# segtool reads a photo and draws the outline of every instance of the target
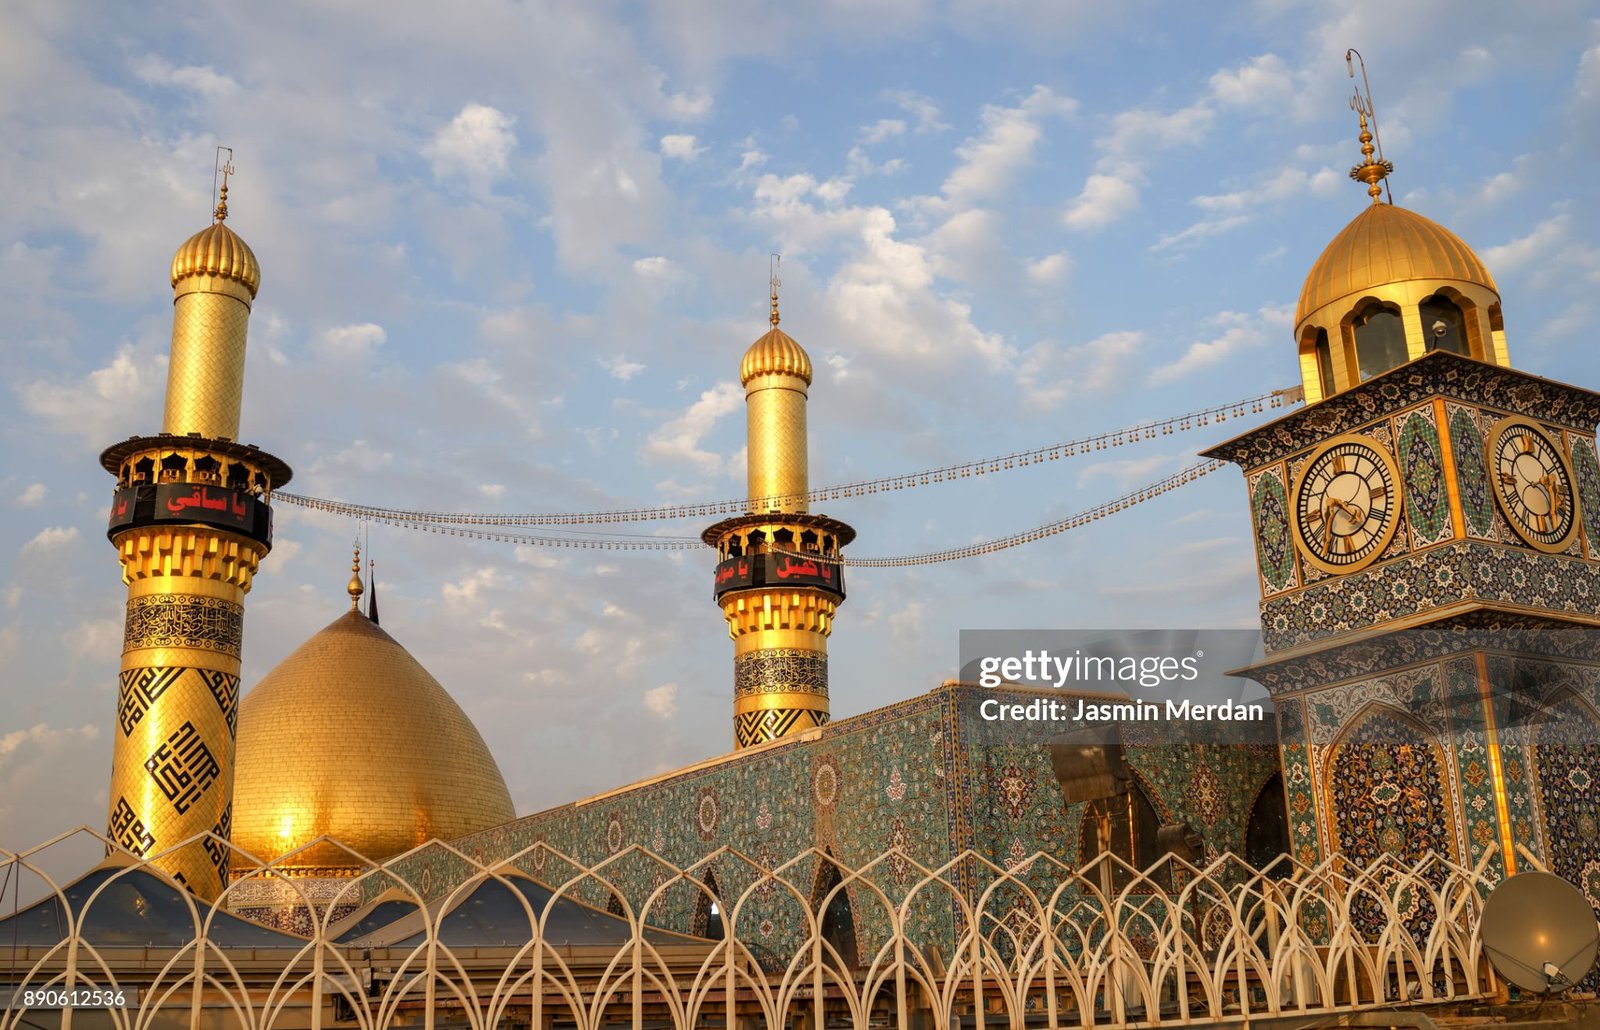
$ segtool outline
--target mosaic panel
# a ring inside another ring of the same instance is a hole
[[[1405,509],[1414,547],[1420,547],[1451,537],[1453,530],[1451,521],[1438,435],[1433,423],[1431,410],[1420,409],[1404,417],[1400,434],[1399,461],[1405,483]]]
[[[1475,542],[1445,544],[1346,576],[1334,578],[1261,602],[1263,637],[1269,653],[1458,602],[1468,597],[1591,615],[1600,601],[1600,571],[1595,564],[1573,558]]]
[[[127,604],[123,650],[156,647],[181,647],[214,650],[239,658],[242,638],[243,606],[217,597],[180,594],[156,594],[129,598]]]
[[[1276,702],[1280,740],[1280,760],[1283,773],[1290,826],[1291,849],[1298,861],[1314,864],[1320,856],[1320,810],[1316,803],[1315,781],[1307,735],[1304,702],[1299,698]]]
[[[1461,499],[1467,535],[1483,539],[1498,540],[1494,516],[1494,508],[1484,455],[1484,438],[1474,410],[1456,405],[1447,405],[1452,453],[1456,468],[1458,489]]]
[[[1262,590],[1264,595],[1292,588],[1298,585],[1295,554],[1291,538],[1289,507],[1281,468],[1273,467],[1256,474],[1251,482],[1252,512],[1254,520],[1258,562],[1263,582]]]
[[[1584,532],[1587,538],[1588,554],[1591,558],[1600,557],[1600,465],[1597,461],[1594,439],[1570,433],[1568,439],[1581,507]]]
[[[771,693],[810,693],[826,697],[828,693],[828,667],[826,653],[811,650],[790,648],[775,648],[753,652],[735,657],[734,697]]]
[[[1459,806],[1465,834],[1463,839],[1468,860],[1475,864],[1491,846],[1501,842],[1500,821],[1496,802],[1488,728],[1482,703],[1475,700],[1481,696],[1477,657],[1469,655],[1443,663],[1448,695],[1455,702],[1451,705],[1452,737],[1454,763],[1459,774]],[[1497,880],[1504,875],[1503,858],[1497,853],[1491,865],[1493,878]]]
[[[1411,863],[1430,853],[1454,857],[1443,755],[1438,744],[1421,728],[1393,708],[1371,708],[1331,752],[1327,780],[1338,850],[1353,863],[1363,867],[1388,854]],[[1387,926],[1387,916],[1373,899],[1360,894],[1352,901],[1352,916],[1359,929],[1374,937]],[[1407,922],[1425,923],[1433,917],[1425,897],[1412,897]]]

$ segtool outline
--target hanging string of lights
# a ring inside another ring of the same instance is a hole
[[[1110,516],[1196,480],[1223,466],[1223,462],[1213,459],[1191,465],[1170,476],[1074,515],[999,539],[935,552],[892,557],[836,559],[836,563],[851,567],[888,568],[941,563],[986,555],[1040,540]],[[445,536],[532,546],[611,551],[676,551],[699,550],[705,546],[698,538],[639,536],[549,536],[436,524],[407,519],[377,518],[366,521]],[[782,550],[775,552],[813,561],[826,560],[813,553]]]
[[[833,560],[820,558],[816,553],[782,550],[778,553],[813,561],[826,561],[852,567],[875,568],[891,568],[942,563],[986,555],[1030,543],[1071,530],[1118,513],[1192,482],[1222,467],[1225,463],[1214,458],[1188,466],[1172,475],[1113,499],[1059,520],[1001,538],[951,549],[912,555],[872,558],[845,557]]]
[[[902,490],[1005,471],[1078,456],[1206,426],[1285,405],[1291,401],[1293,390],[1278,390],[1233,402],[1042,447],[914,472],[818,488],[802,495],[755,499],[748,498],[624,509],[563,513],[491,514],[400,509],[358,504],[279,491],[273,495],[275,500],[296,506],[374,522],[458,526],[565,526],[720,517],[797,503],[820,504],[841,499]]]

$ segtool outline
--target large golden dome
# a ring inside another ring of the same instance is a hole
[[[450,839],[511,820],[515,816],[504,779],[477,729],[439,683],[391,636],[359,611],[349,611],[313,636],[263,678],[241,701],[238,722],[232,841],[263,860],[274,859],[322,835],[332,836],[371,860],[384,860],[433,838]],[[294,867],[309,875],[324,874],[353,863],[340,850],[321,845],[297,857]]]
[[[1312,267],[1303,286],[1295,317],[1297,327],[1322,307],[1381,286],[1419,280],[1454,282],[1480,286],[1499,296],[1494,281],[1477,255],[1454,233],[1427,218],[1392,204],[1373,202],[1329,243]]]

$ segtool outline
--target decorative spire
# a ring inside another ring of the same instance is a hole
[[[233,172],[232,157],[233,153],[231,148],[218,146],[217,151],[217,166],[216,170],[220,177],[221,182],[218,202],[214,212],[215,221],[219,223],[226,221],[228,213],[227,203],[228,189],[228,178]],[[222,160],[222,153],[226,149],[228,156],[226,160]]]
[[[368,564],[370,587],[368,594],[368,608],[367,615],[370,621],[375,625],[379,624],[379,613],[377,595],[377,583],[375,571],[375,561],[369,557]]]
[[[1363,60],[1359,52],[1352,48],[1346,52],[1347,67],[1351,78],[1355,78],[1355,63],[1360,61],[1363,89],[1356,89],[1350,102],[1350,108],[1358,113],[1360,128],[1359,139],[1364,160],[1362,164],[1352,167],[1349,173],[1353,180],[1366,183],[1373,203],[1379,203],[1385,188],[1380,185],[1394,169],[1393,163],[1383,158],[1381,142],[1377,135],[1377,122]]]
[[[351,598],[351,612],[359,612],[359,604],[364,588],[360,573],[360,547],[358,542],[354,548],[351,576],[347,586],[347,592]]]
[[[780,282],[777,272],[778,266],[781,261],[781,255],[774,253],[771,257],[770,268],[771,305],[770,318],[770,326],[775,329],[779,326],[780,321],[778,301],[778,289]]]

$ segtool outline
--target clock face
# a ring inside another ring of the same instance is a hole
[[[1306,560],[1324,571],[1339,574],[1355,571],[1376,560],[1390,543],[1398,527],[1400,506],[1400,479],[1393,459],[1367,437],[1350,435],[1339,437],[1320,446],[1306,461],[1295,484],[1292,501],[1296,542]]]
[[[1528,545],[1551,554],[1568,549],[1578,529],[1573,487],[1574,477],[1570,464],[1558,444],[1536,424],[1524,418],[1507,418],[1498,423],[1491,432],[1489,447],[1490,474],[1495,486],[1496,500],[1514,530]]]

